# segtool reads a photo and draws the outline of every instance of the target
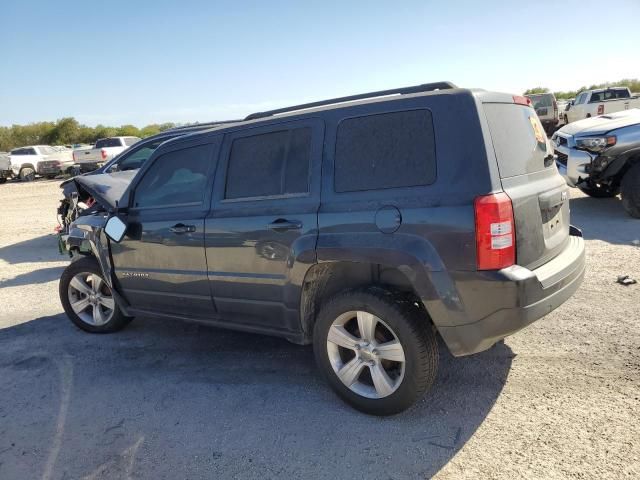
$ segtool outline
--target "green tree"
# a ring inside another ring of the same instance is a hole
[[[536,87],[526,90],[523,95],[527,95],[538,94],[547,93],[551,90],[545,87]]]
[[[123,125],[117,129],[117,135],[120,136],[133,136],[138,137],[140,136],[140,132],[138,128],[133,125]]]
[[[47,134],[49,144],[56,145],[62,145],[76,143],[80,136],[80,125],[72,116],[58,120],[53,129]]]

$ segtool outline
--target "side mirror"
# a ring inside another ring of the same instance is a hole
[[[114,217],[109,218],[105,226],[104,230],[106,235],[112,240],[118,243],[122,240],[126,232],[127,228],[126,223],[116,216],[112,216]]]

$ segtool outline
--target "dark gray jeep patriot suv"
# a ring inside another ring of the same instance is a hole
[[[445,82],[340,98],[250,115],[245,120],[168,140],[157,148],[140,170],[76,177],[80,197],[94,199],[102,208],[73,222],[65,241],[73,259],[60,280],[60,297],[68,317],[81,329],[97,333],[117,331],[138,315],[184,319],[244,331],[281,336],[293,342],[313,345],[319,369],[339,396],[359,410],[376,415],[393,414],[411,406],[434,382],[438,360],[438,334],[455,357],[480,352],[552,311],[570,297],[581,284],[585,267],[584,243],[580,231],[569,224],[568,188],[556,167],[547,137],[527,98],[460,88]]]

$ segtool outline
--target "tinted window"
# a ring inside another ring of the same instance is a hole
[[[542,94],[540,95],[528,95],[532,102],[534,110],[535,109],[547,107],[551,107],[552,105],[553,99],[552,95],[548,94]]]
[[[592,93],[590,98],[589,103],[594,103],[601,102],[603,99],[604,92],[596,92]]]
[[[239,138],[235,139],[232,144],[226,181],[225,198],[230,199],[258,197],[302,193],[308,192],[308,178],[311,143],[311,128],[305,127]]]
[[[154,142],[143,146],[128,155],[124,156],[119,161],[113,162],[117,165],[117,169],[122,171],[127,170],[139,169],[148,159],[151,155],[158,147],[162,143],[168,139],[164,138]]]
[[[37,155],[36,149],[32,147],[30,148],[25,148],[25,154],[30,155]]]
[[[337,192],[359,191],[410,186],[427,185],[435,182],[436,172],[436,165],[433,126],[431,114],[427,109],[374,115],[344,120],[339,125],[337,134],[335,158],[335,178],[334,185]]]
[[[617,89],[619,90],[615,90],[615,98],[630,98],[630,94],[628,90],[626,89]]]
[[[101,139],[96,142],[95,147],[97,149],[99,148],[118,147],[122,146],[121,139],[117,138],[109,138],[105,139]]]
[[[203,202],[209,167],[211,162],[209,144],[170,152],[160,156],[156,160],[146,173],[136,188],[135,197],[135,207],[154,207],[185,204],[197,204]]]
[[[127,137],[123,139],[126,146],[131,146],[140,141],[140,139],[136,137]]]
[[[484,107],[490,128],[491,136],[498,164],[500,175],[503,178],[535,172],[544,169],[544,159],[547,155],[547,138],[543,128],[535,112],[530,108],[523,106],[511,104],[485,104]]]

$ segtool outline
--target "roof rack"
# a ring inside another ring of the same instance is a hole
[[[215,127],[221,125],[238,122],[243,120],[224,120],[222,121],[217,121],[191,124],[174,127],[165,131],[175,131],[195,129],[203,129],[209,127]]]
[[[445,81],[437,82],[406,87],[372,92],[336,98],[288,107],[262,112],[253,113],[244,118],[245,121],[268,117],[278,114],[317,107],[370,98],[374,98],[379,97],[397,94],[409,94],[457,88],[455,84]]]

